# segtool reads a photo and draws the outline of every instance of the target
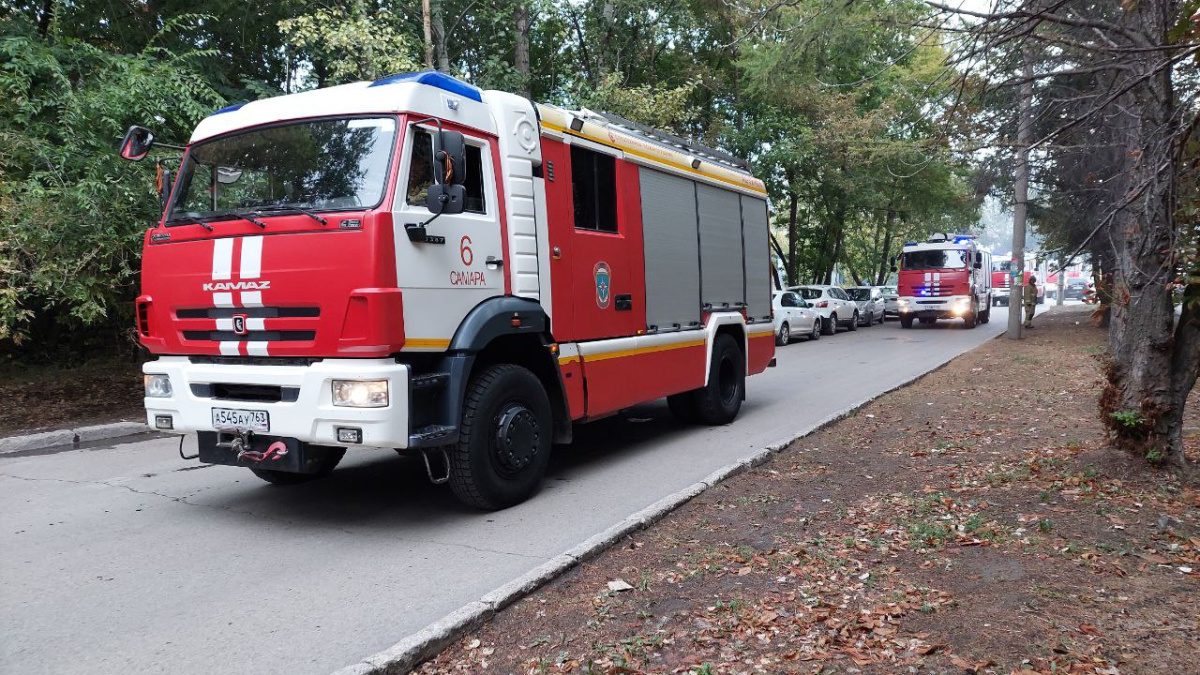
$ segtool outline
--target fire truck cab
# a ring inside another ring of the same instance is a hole
[[[933,235],[927,242],[910,242],[905,244],[899,262],[898,303],[901,326],[910,329],[915,319],[924,324],[934,324],[940,319],[962,319],[967,328],[973,328],[979,323],[989,323],[991,308],[991,253],[980,248],[971,235]]]
[[[256,101],[222,109],[200,122],[187,145],[161,221],[146,232],[137,310],[139,339],[157,358],[144,365],[146,419],[157,430],[198,434],[200,461],[245,467],[272,484],[298,483],[331,471],[347,449],[389,449],[422,455],[431,481],[448,482],[461,501],[486,510],[510,506],[534,493],[554,443],[569,443],[574,423],[602,418],[639,403],[667,396],[671,411],[691,423],[724,424],[734,420],[745,394],[745,377],[768,368],[774,357],[766,191],[743,161],[613,116],[540,105],[510,93],[482,90],[440,73],[424,71]],[[154,142],[148,129],[133,127],[120,148],[127,160],[145,157]]]

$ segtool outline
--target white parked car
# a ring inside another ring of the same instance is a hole
[[[774,323],[777,344],[781,346],[787,344],[793,337],[806,336],[811,340],[819,339],[821,334],[821,317],[811,306],[796,293],[792,291],[775,291],[773,295]]]
[[[885,316],[888,315],[899,316],[899,302],[898,287],[894,286],[881,286],[880,289],[883,295]]]
[[[839,326],[844,327],[851,331],[857,330],[859,319],[859,312],[857,304],[848,297],[841,287],[826,285],[803,285],[789,288],[811,305],[821,317],[822,321],[821,332],[826,335],[833,335]]]
[[[869,327],[876,322],[883,323],[885,316],[885,305],[881,288],[869,286],[859,286],[844,289],[846,293],[858,306],[860,317],[860,325]]]

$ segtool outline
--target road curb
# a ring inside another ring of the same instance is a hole
[[[959,356],[978,348],[982,344],[945,360],[926,371],[858,402],[844,411],[828,416],[809,428],[789,438],[767,445],[750,456],[716,470],[703,479],[657,501],[620,522],[481,597],[479,601],[469,603],[384,650],[337,671],[332,675],[403,675],[492,618],[497,612],[532,594],[572,568],[597,556],[631,533],[648,528],[684,504],[725,480],[767,462],[771,457],[799,440],[853,415],[866,406],[885,395],[906,387],[942,369]]]
[[[77,446],[82,443],[113,439],[152,431],[149,426],[141,422],[124,421],[115,423],[85,426],[74,429],[57,430],[25,435],[4,437],[0,439],[0,455],[4,454],[66,446]]]

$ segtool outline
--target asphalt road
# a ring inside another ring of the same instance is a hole
[[[557,451],[543,489],[531,501],[499,513],[478,513],[459,506],[447,489],[427,484],[422,466],[388,451],[352,451],[329,479],[301,486],[270,487],[242,469],[201,465],[179,459],[177,439],[160,437],[38,455],[0,458],[0,672],[30,674],[235,673],[324,674],[364,658],[673,492],[769,444],[791,439],[826,418],[926,371],[1004,331],[1007,310],[995,308],[992,323],[967,331],[957,323],[904,330],[895,322],[780,348],[777,368],[748,380],[748,398],[736,423],[718,428],[683,427],[671,419],[662,401],[578,429],[576,445]]]

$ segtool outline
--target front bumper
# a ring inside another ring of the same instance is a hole
[[[952,296],[943,298],[903,298],[898,302],[900,316],[914,316],[920,318],[961,318],[969,313],[971,309],[972,300],[971,296]]]
[[[142,365],[144,374],[163,374],[169,376],[173,390],[170,398],[144,398],[148,424],[154,429],[159,416],[170,416],[173,432],[216,431],[212,423],[212,408],[226,408],[268,412],[270,423],[269,435],[291,438],[311,444],[345,446],[349,444],[337,440],[336,427],[349,427],[362,430],[362,442],[354,445],[372,447],[407,448],[409,443],[409,366],[389,359],[326,359],[307,365],[269,365],[192,363],[187,357],[169,356]],[[388,380],[389,404],[379,408],[360,408],[333,406],[332,383],[334,379],[357,380]],[[249,385],[281,388],[288,393],[279,401],[268,402],[215,397],[213,385]]]

